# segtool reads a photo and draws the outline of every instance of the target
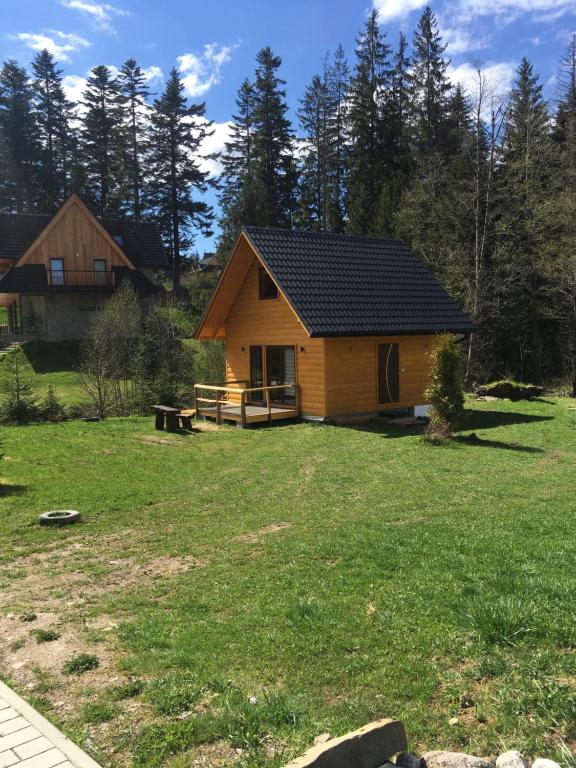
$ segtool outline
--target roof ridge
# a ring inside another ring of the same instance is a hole
[[[377,242],[398,243],[408,247],[403,239],[395,238],[390,238],[343,233],[337,233],[331,232],[290,229],[279,227],[267,227],[252,225],[242,225],[242,230],[253,230],[275,232],[286,234],[302,236],[329,237],[346,239],[364,240]]]

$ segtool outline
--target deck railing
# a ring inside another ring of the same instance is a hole
[[[47,276],[48,284],[52,287],[95,287],[110,288],[114,286],[114,276],[111,271],[89,270],[62,270],[53,268],[47,270]]]
[[[222,385],[194,384],[194,392],[196,413],[214,415],[217,424],[222,424],[222,418],[226,418],[226,411],[222,408],[238,407],[238,403],[230,399],[230,395],[239,397],[240,419],[242,426],[246,426],[250,421],[247,411],[251,395],[257,394],[262,396],[269,423],[273,420],[273,407],[281,407],[284,411],[294,412],[294,418],[300,415],[300,386],[292,383],[278,385],[251,387],[241,387]],[[295,391],[295,401],[293,405],[275,403],[272,399],[273,393],[288,390]],[[213,397],[199,396],[199,392],[215,393]]]

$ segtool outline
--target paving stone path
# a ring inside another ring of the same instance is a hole
[[[62,768],[100,768],[97,763],[66,737],[7,686],[0,682],[0,768]]]

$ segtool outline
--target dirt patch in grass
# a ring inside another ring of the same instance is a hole
[[[252,532],[248,532],[237,537],[236,540],[248,543],[257,543],[261,537],[276,533],[290,528],[292,524],[287,522],[280,522],[278,523],[272,523]]]

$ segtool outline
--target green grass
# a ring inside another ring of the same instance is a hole
[[[326,730],[335,736],[382,715],[404,719],[413,749],[455,748],[491,756],[508,747],[559,758],[576,745],[576,538],[574,534],[574,478],[576,474],[576,413],[570,400],[469,403],[467,427],[446,445],[430,446],[415,435],[376,427],[360,429],[305,424],[254,430],[226,428],[187,435],[156,434],[150,418],[113,419],[93,424],[78,422],[3,429],[3,511],[0,517],[0,593],[10,594],[0,610],[17,614],[42,610],[41,597],[18,587],[34,567],[34,553],[44,553],[43,579],[52,579],[52,612],[59,614],[63,643],[69,630],[85,640],[84,654],[96,640],[91,624],[114,621],[97,646],[115,661],[76,679],[90,687],[91,675],[107,675],[99,696],[112,707],[105,731],[59,715],[59,724],[77,739],[89,734],[104,765],[185,766],[198,755],[214,766],[235,764],[240,768],[281,765]],[[63,529],[40,528],[36,522],[39,511],[62,508],[79,509],[83,522]],[[63,677],[48,698],[83,703],[72,678]]]
[[[27,359],[33,369],[33,382],[37,395],[41,399],[46,396],[49,386],[53,387],[57,397],[65,406],[73,406],[86,402],[87,398],[80,382],[80,378],[77,372],[78,354],[78,345],[73,342],[52,343],[36,341],[24,344],[22,348]],[[0,362],[0,388],[5,374],[6,356]]]

